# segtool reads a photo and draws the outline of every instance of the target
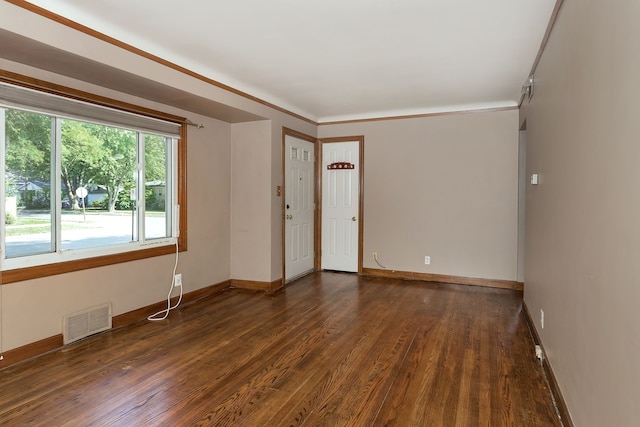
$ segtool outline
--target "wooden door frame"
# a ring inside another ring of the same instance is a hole
[[[315,239],[316,243],[316,271],[321,270],[322,226],[322,160],[322,148],[323,144],[346,142],[353,142],[357,141],[359,144],[359,180],[358,223],[358,260],[357,271],[359,275],[362,274],[363,266],[363,233],[364,201],[363,197],[364,191],[364,135],[357,136],[335,137],[318,139],[317,149],[318,153],[316,157],[317,179],[317,187],[316,191],[317,197],[317,213],[318,215],[315,232],[317,236]]]
[[[313,143],[314,147],[314,207],[314,222],[313,226],[314,232],[314,259],[313,263],[314,267],[314,271],[318,271],[319,259],[319,252],[317,249],[318,236],[316,234],[319,228],[318,224],[319,218],[319,200],[318,187],[321,177],[318,177],[318,152],[319,140],[314,137],[283,126],[282,131],[282,143],[281,147],[282,155],[282,176],[281,199],[282,243],[282,283],[283,287],[287,283],[286,274],[286,221],[285,204],[287,187],[286,186],[286,137],[289,136]]]

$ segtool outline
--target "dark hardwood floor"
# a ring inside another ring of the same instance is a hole
[[[0,371],[0,426],[203,426],[560,426],[540,364],[535,360],[533,343],[522,309],[520,294],[507,290],[359,277],[351,274],[315,273],[272,295],[233,290],[186,305],[162,322],[142,321],[95,336],[53,352]]]

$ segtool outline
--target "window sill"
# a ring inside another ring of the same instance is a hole
[[[131,251],[70,261],[14,269],[1,272],[1,285],[67,273],[138,260],[169,254],[175,253],[175,244],[166,245]],[[179,239],[179,252],[186,251],[186,240],[182,235]]]

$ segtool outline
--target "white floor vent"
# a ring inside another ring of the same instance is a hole
[[[93,334],[110,329],[112,326],[112,314],[111,303],[81,311],[76,313],[65,315],[63,319],[63,335],[64,345],[76,341]]]

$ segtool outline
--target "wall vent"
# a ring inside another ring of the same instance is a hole
[[[109,303],[103,305],[63,316],[63,335],[64,345],[81,339],[96,333],[110,329],[112,326],[112,313],[111,304]]]

